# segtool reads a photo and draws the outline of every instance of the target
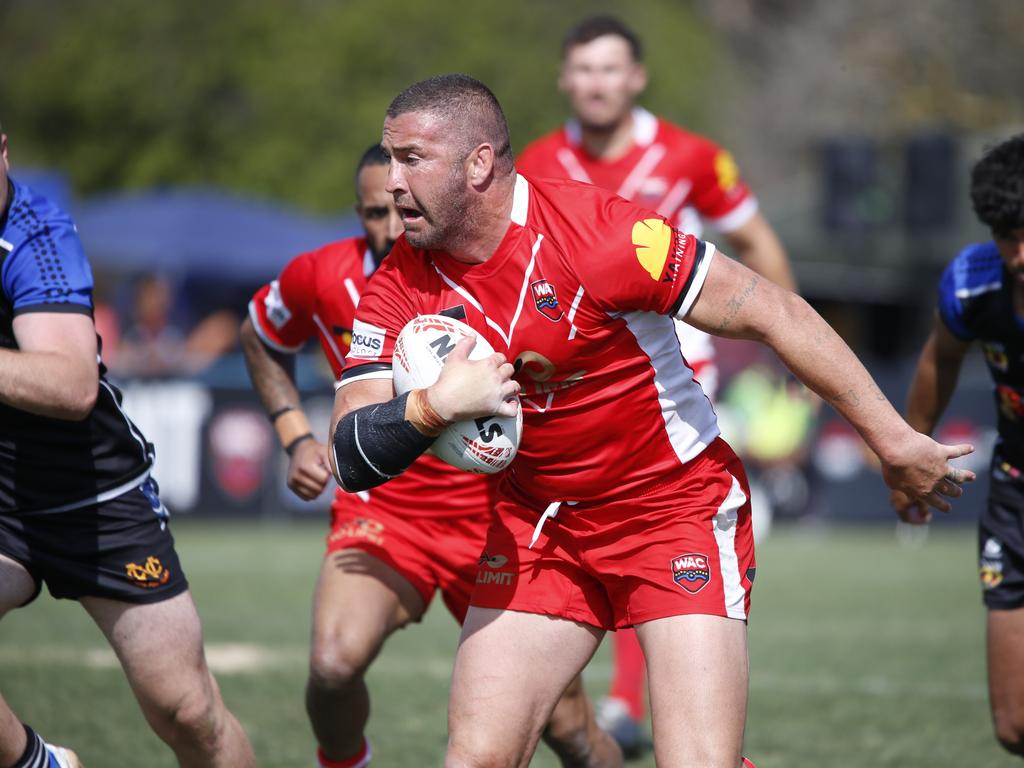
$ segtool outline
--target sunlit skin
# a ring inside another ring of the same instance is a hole
[[[356,209],[365,232],[371,252],[378,263],[387,255],[403,230],[403,223],[392,195],[385,190],[385,186],[388,174],[388,167],[384,165],[367,165],[358,174],[357,187],[358,201]]]
[[[604,35],[587,43],[573,46],[566,53],[558,83],[560,89],[567,95],[571,109],[580,122],[584,135],[584,144],[592,153],[607,156],[629,146],[632,127],[632,109],[636,99],[646,86],[647,76],[645,67],[634,59],[628,41],[616,35]]]
[[[444,119],[429,112],[409,112],[385,120],[381,145],[390,158],[386,190],[392,195],[405,229],[406,239],[416,248],[445,251],[460,260],[475,263],[486,261],[496,250],[509,226],[514,190],[514,174],[495,177],[493,146],[483,142],[467,152]]]

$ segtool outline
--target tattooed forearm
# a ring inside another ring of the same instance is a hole
[[[726,315],[719,323],[715,329],[715,333],[720,334],[729,328],[743,306],[755,291],[760,279],[758,275],[754,274],[746,287],[739,293],[730,298],[726,305]]]
[[[852,389],[838,393],[832,397],[832,404],[837,405],[846,405],[852,407],[856,407],[860,405],[860,396]]]

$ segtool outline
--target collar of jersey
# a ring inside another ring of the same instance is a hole
[[[634,107],[632,111],[633,128],[632,137],[634,144],[638,147],[645,147],[653,143],[657,135],[658,127],[657,117],[642,107]],[[575,148],[582,150],[582,129],[578,120],[574,118],[567,121],[565,128],[565,133],[568,143]],[[600,161],[600,157],[592,159]]]

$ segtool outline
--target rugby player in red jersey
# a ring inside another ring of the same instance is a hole
[[[566,34],[562,46],[562,65],[558,85],[567,97],[573,116],[564,126],[530,143],[516,160],[517,169],[529,177],[565,178],[594,184],[659,213],[680,230],[700,237],[704,220],[721,232],[734,257],[787,290],[796,290],[786,253],[729,153],[710,140],[657,117],[635,103],[647,84],[641,39],[621,20],[605,15],[583,19]],[[644,716],[645,677],[642,653],[634,633],[628,630],[614,634],[614,669],[609,697],[599,703],[599,722],[617,738],[627,753],[640,751],[639,722]],[[711,336],[680,321],[675,326],[685,358],[710,398],[714,399],[719,379]]]
[[[462,634],[449,699],[448,767],[526,765],[559,696],[589,660],[606,630],[635,625],[650,671],[655,760],[662,766],[738,767],[745,719],[748,681],[746,623],[755,564],[746,481],[741,464],[719,435],[713,411],[679,351],[672,327],[673,315],[718,334],[766,342],[796,374],[851,422],[881,459],[887,484],[944,510],[973,474],[948,463],[972,447],[941,445],[907,426],[840,338],[803,300],[672,226],[665,218],[596,187],[565,181],[529,181],[515,171],[506,121],[495,96],[482,83],[464,75],[443,75],[414,84],[393,99],[384,122],[382,146],[391,157],[387,189],[393,194],[406,229],[363,293],[353,327],[361,342],[351,347],[336,398],[329,455],[336,478],[349,491],[372,489],[400,475],[450,422],[490,415],[514,415],[522,399],[523,435],[517,458],[502,476],[481,569],[498,569],[508,577],[476,584]],[[470,362],[471,338],[455,344],[436,384],[395,398],[390,367],[396,333],[416,314],[458,311],[498,352]]]
[[[338,490],[332,506],[332,523],[315,597],[307,709],[319,748],[318,757],[323,768],[369,765],[372,750],[363,732],[369,716],[369,695],[363,675],[392,632],[423,617],[436,589],[460,624],[465,617],[492,509],[494,479],[457,471],[432,456],[424,456],[397,481],[352,496]],[[336,378],[340,376],[349,346],[372,347],[372,338],[353,330],[353,317],[367,282],[403,230],[393,197],[385,189],[389,160],[378,145],[364,152],[356,171],[357,210],[366,235],[329,244],[290,260],[278,278],[255,293],[242,328],[243,348],[253,383],[289,457],[288,485],[300,498],[313,499],[321,494],[330,478],[326,446],[313,438],[293,377],[294,355],[309,338],[317,338]],[[578,679],[561,700],[546,730],[546,740],[565,765],[598,768],[622,766],[621,751],[598,727]]]

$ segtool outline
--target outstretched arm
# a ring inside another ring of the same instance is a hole
[[[931,434],[944,412],[955,389],[964,357],[970,344],[955,337],[936,313],[932,332],[921,351],[912,381],[906,409],[906,419],[913,428],[925,434]],[[930,512],[925,504],[911,499],[904,493],[894,490],[889,498],[893,507],[903,521],[914,524],[921,524],[930,521]]]
[[[287,484],[290,490],[302,499],[313,500],[322,493],[329,479],[327,447],[314,438],[307,418],[302,408],[300,396],[294,381],[294,355],[273,351],[261,340],[250,318],[245,318],[240,329],[242,348],[250,378],[265,410],[272,419],[275,430],[282,445],[289,454]]]
[[[720,253],[715,255],[700,294],[685,319],[699,328],[716,335],[757,340],[770,346],[785,364],[806,385],[834,407],[857,430],[882,461],[882,474],[888,486],[946,512],[951,508],[941,496],[960,497],[960,483],[975,479],[972,472],[952,467],[948,460],[973,451],[970,445],[944,446],[915,431],[901,418],[855,355],[836,333],[803,299],[781,288]]]

